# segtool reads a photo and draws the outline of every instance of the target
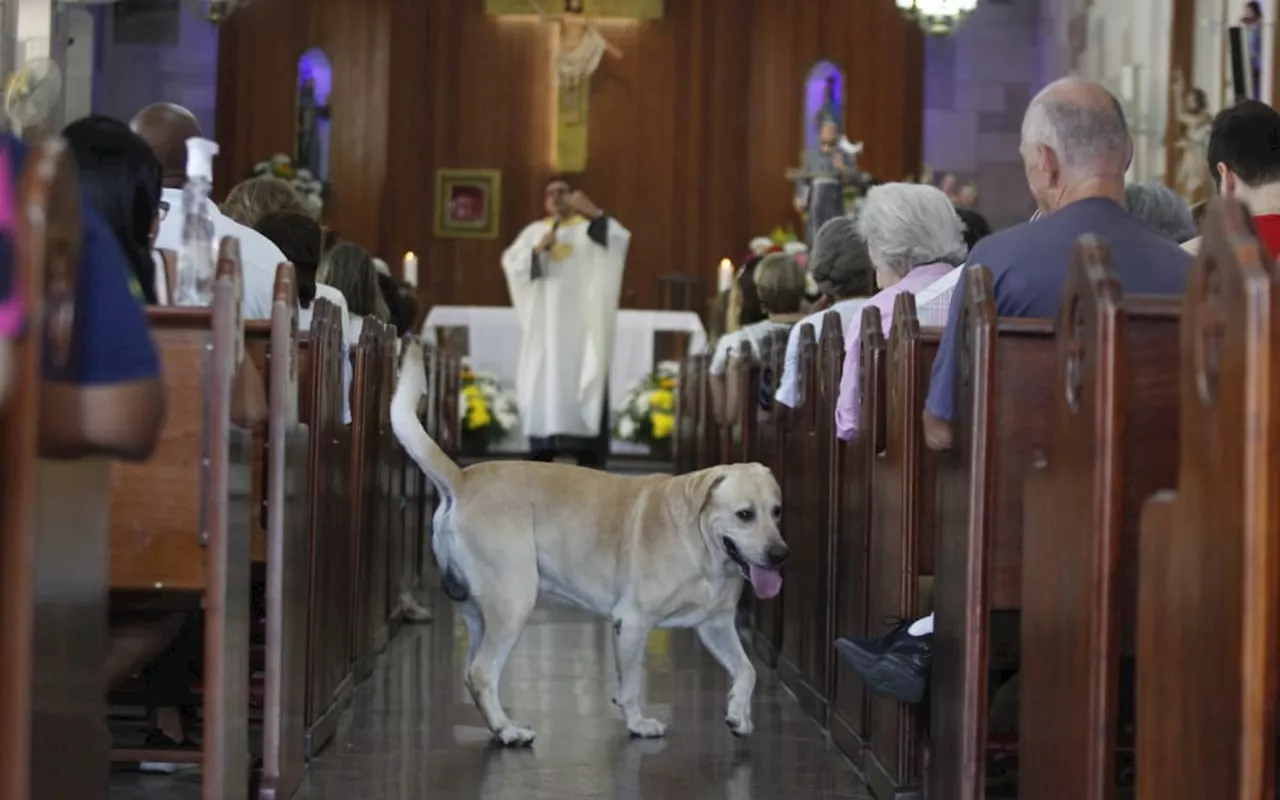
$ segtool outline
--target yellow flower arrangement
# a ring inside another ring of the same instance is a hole
[[[459,401],[459,414],[463,437],[481,445],[499,441],[509,435],[519,424],[516,402],[512,392],[501,387],[493,374],[475,370],[468,364],[464,363],[461,373],[461,388]]]
[[[626,393],[622,402],[615,411],[614,437],[622,441],[653,446],[669,441],[675,434],[675,412],[678,366],[675,362],[663,361],[655,371],[639,381]]]

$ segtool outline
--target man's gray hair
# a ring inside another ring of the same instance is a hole
[[[866,243],[858,233],[857,224],[849,217],[835,217],[826,222],[816,233],[809,259],[809,269],[814,280],[824,292],[829,292],[839,299],[866,296],[875,292],[874,268],[870,260]]]
[[[1159,182],[1127,184],[1125,190],[1126,205],[1130,213],[1177,243],[1181,244],[1197,236],[1198,231],[1194,217],[1186,201],[1169,187]]]
[[[1063,167],[1070,170],[1100,170],[1108,172],[1124,172],[1132,155],[1132,141],[1122,107],[1116,98],[1100,86],[1080,78],[1068,77],[1054,82],[1040,92],[1031,102],[1024,117],[1022,128],[1022,147],[1046,146],[1054,151]],[[1070,89],[1091,91],[1104,94],[1107,102],[1091,102],[1088,96],[1071,96]]]
[[[891,183],[874,187],[869,191],[859,218],[859,232],[865,240],[877,267],[890,269],[900,276],[918,266],[937,263],[963,264],[968,252],[963,236],[963,226],[950,199],[939,189],[930,185]]]

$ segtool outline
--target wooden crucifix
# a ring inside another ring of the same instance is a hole
[[[548,25],[555,39],[553,64],[549,76],[556,88],[554,139],[557,171],[569,173],[584,171],[587,161],[590,81],[605,55],[622,59],[624,52],[603,36],[595,24],[596,20],[638,20],[661,19],[664,0],[486,0],[486,11],[491,15],[506,16],[535,14]]]

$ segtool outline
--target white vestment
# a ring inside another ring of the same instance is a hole
[[[615,219],[605,218],[607,247],[588,238],[589,221],[577,216],[562,222],[550,253],[535,253],[535,249],[552,224],[550,218],[528,225],[503,254],[502,264],[522,332],[516,391],[524,434],[531,437],[571,436],[591,438],[599,434],[605,393],[608,384],[617,308],[631,233]],[[534,258],[538,259],[541,277],[533,278]]]

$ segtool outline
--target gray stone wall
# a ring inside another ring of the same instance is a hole
[[[1033,210],[1018,149],[1022,116],[1031,97],[1044,84],[1038,0],[983,0],[952,37],[930,37],[926,44],[924,161],[936,171],[939,182],[945,173],[955,173],[962,183],[972,180],[979,184],[978,208],[998,229],[1027,219]]]

